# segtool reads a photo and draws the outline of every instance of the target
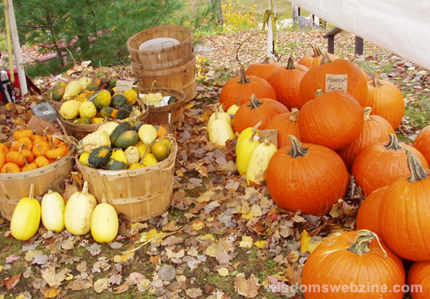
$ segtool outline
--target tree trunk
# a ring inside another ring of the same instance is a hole
[[[215,7],[216,8],[215,11],[217,11],[217,24],[219,25],[223,25],[222,11],[221,0],[211,0],[211,2]]]

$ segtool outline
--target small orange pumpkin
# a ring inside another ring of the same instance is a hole
[[[15,163],[11,162],[8,162],[4,164],[1,170],[1,173],[17,173],[21,172],[21,168]]]
[[[15,140],[18,140],[25,137],[27,138],[31,138],[34,134],[32,130],[28,129],[23,130],[19,129],[21,130],[15,130],[14,134],[13,132],[13,138],[14,136]]]
[[[25,159],[23,154],[19,152],[15,151],[10,151],[6,156],[6,162],[11,162],[16,164],[19,166],[23,166],[25,163]]]
[[[42,167],[46,166],[50,164],[50,161],[44,156],[38,156],[35,160],[34,162],[37,164],[39,168]]]

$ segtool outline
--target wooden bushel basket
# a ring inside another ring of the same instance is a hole
[[[9,174],[0,173],[0,208],[2,216],[6,219],[10,221],[14,210],[20,199],[24,197],[28,197],[31,184],[34,184],[34,197],[41,197],[48,192],[54,182],[59,180],[68,178],[73,169],[75,152],[76,150],[74,145],[72,150],[64,157],[59,160],[48,165],[34,170],[18,173],[7,173]],[[9,148],[12,143],[6,143]]]
[[[97,169],[85,166],[76,158],[76,164],[79,170],[83,174],[83,179],[89,183],[89,192],[94,195],[99,203],[102,202],[103,193],[109,204],[113,205],[118,214],[123,213],[130,222],[140,222],[160,215],[170,208],[173,195],[173,183],[174,171],[177,149],[177,145],[175,140],[171,137],[171,151],[168,157],[164,160],[156,164],[142,168],[131,170],[122,170],[116,171]]]
[[[178,102],[170,104],[166,106],[158,107],[151,105],[146,105],[149,107],[149,111],[148,122],[153,125],[162,125],[171,124],[179,127],[183,127],[182,126],[184,119],[185,102],[186,96],[184,92],[180,90],[171,89],[165,88],[146,88],[138,92],[143,93],[143,94],[156,93],[161,93],[162,96],[175,96]],[[141,101],[143,99],[138,99]]]

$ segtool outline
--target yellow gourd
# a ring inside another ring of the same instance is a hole
[[[141,159],[145,153],[147,147],[146,146],[142,141],[138,141],[138,142],[135,146],[138,150],[139,154],[139,158]],[[150,152],[150,147],[149,150]]]
[[[240,175],[246,174],[249,163],[249,162],[254,151],[260,143],[259,141],[254,138],[256,133],[257,133],[257,130],[254,130],[253,133],[250,138],[243,141],[239,146],[237,150],[237,154],[236,161],[237,168]]]
[[[66,87],[65,90],[63,97],[63,99],[67,101],[71,99],[76,96],[84,90],[83,86],[82,85],[79,81],[75,80],[70,82],[69,82]]]
[[[78,101],[74,100],[69,100],[71,101],[64,102],[61,106],[59,111],[61,115],[64,119],[69,120],[76,118],[79,114],[79,108],[82,103]]]
[[[243,141],[249,139],[254,132],[255,130],[255,136],[258,136],[258,128],[262,123],[262,121],[260,121],[253,127],[249,127],[243,130],[240,134],[237,140],[236,145],[235,151],[237,156],[237,154],[238,148]]]
[[[137,169],[145,167],[144,166],[138,162],[134,162],[136,163],[132,163],[128,168],[130,170]]]
[[[250,159],[246,173],[247,182],[249,186],[260,186],[263,181],[265,180],[267,168],[270,160],[273,155],[277,150],[277,147],[266,138],[263,143],[257,146],[252,155]]]
[[[99,243],[108,243],[113,241],[117,235],[119,226],[118,216],[116,210],[112,205],[108,203],[104,195],[103,195],[102,199],[102,203],[98,204],[95,208],[92,214],[91,221],[91,233],[95,241]]]
[[[91,78],[85,77],[83,77],[79,79],[79,83],[82,85],[83,89],[87,89],[91,84],[92,86],[92,82],[93,82]]]
[[[93,102],[86,101],[79,106],[79,114],[81,118],[91,118],[95,117],[97,113],[97,109]]]
[[[14,210],[12,215],[10,227],[13,237],[19,240],[24,241],[28,240],[36,234],[38,230],[40,223],[41,215],[41,211],[40,204],[38,200],[34,198],[34,185],[31,183],[30,188],[29,196],[21,199],[16,206]]]
[[[111,146],[111,142],[108,134],[103,130],[98,130],[94,132],[89,134],[79,141],[78,147],[79,151],[87,152],[90,153],[97,148],[101,146]]]
[[[235,138],[231,125],[224,119],[226,118],[218,118],[218,112],[216,109],[215,113],[215,117],[208,132],[209,134],[209,140],[217,145],[222,147],[226,145],[226,140],[230,140]]]
[[[139,129],[138,134],[141,141],[147,146],[151,144],[157,137],[157,131],[155,127],[149,124],[143,124]]]
[[[232,120],[230,115],[223,110],[222,106],[219,106],[215,111],[210,117],[208,121],[207,130],[210,131],[211,131],[213,124],[213,122],[217,119],[225,119],[231,128],[232,126]]]
[[[92,213],[97,204],[97,202],[95,198],[92,194],[88,193],[88,183],[89,182],[85,181],[81,192],[76,192],[71,195],[67,202],[65,209],[64,219],[66,228],[71,234],[76,235],[84,235],[91,231],[91,219]]]
[[[141,163],[143,166],[144,167],[154,165],[154,164],[159,163],[158,162],[152,153],[146,153],[143,158]]]
[[[124,94],[127,98],[127,102],[132,105],[134,105],[136,103],[137,99],[137,92],[135,90],[131,89],[124,91]]]
[[[90,165],[88,161],[90,153],[86,152],[85,152],[81,154],[79,158],[79,163],[80,161],[83,165],[87,166],[91,166]]]
[[[118,122],[108,122],[101,125],[97,128],[97,131],[105,131],[109,137],[111,134],[114,130],[119,124]]]
[[[237,97],[237,104],[232,105],[228,108],[227,113],[227,114],[234,115],[235,115],[235,114],[240,107],[241,106],[241,102],[239,97]],[[231,120],[234,121],[234,120],[235,119]]]
[[[134,146],[130,146],[124,151],[126,158],[128,167],[132,164],[136,162],[139,162],[140,157],[138,148]]]
[[[65,228],[64,220],[65,204],[64,198],[57,192],[50,190],[43,197],[41,203],[41,214],[42,222],[46,229],[53,231],[60,232]]]

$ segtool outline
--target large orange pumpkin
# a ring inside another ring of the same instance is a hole
[[[270,62],[270,60],[267,56],[262,63],[255,63],[250,65],[246,70],[246,75],[249,76],[255,76],[263,79],[267,81],[276,69],[282,67],[282,64],[279,63],[275,61],[276,62]]]
[[[429,125],[425,127],[419,132],[419,133],[417,137],[413,143],[413,147],[420,151],[426,159],[429,164],[430,164],[430,125]]]
[[[324,146],[312,144],[301,144],[296,137],[290,135],[291,145],[280,148],[272,157],[267,168],[266,177],[267,186],[270,194],[275,203],[280,207],[289,211],[297,211],[299,208],[303,213],[315,215],[321,215],[329,212],[334,204],[340,199],[344,197],[347,191],[349,180],[349,176],[342,160],[334,151]]]
[[[425,171],[418,158],[409,150],[407,150],[407,163],[410,170],[410,176],[404,176],[398,179],[389,185],[381,201],[379,213],[380,228],[382,232],[382,237],[387,244],[396,254],[405,259],[415,261],[430,261],[430,255],[430,220],[430,174]]]
[[[290,57],[287,66],[276,69],[268,80],[268,81],[274,89],[276,94],[277,101],[281,102],[290,109],[297,108],[300,104],[300,83],[303,77],[308,70],[308,68],[299,64],[295,67],[294,61],[292,57]]]
[[[323,55],[321,51],[317,46],[313,45],[312,44],[313,53],[305,56],[298,61],[298,63],[307,67],[310,68],[320,65],[323,58]],[[337,59],[337,57],[331,53],[327,53],[327,55],[331,61],[333,61]]]
[[[410,175],[410,171],[407,162],[406,149],[408,149],[414,153],[419,159],[424,167],[424,168],[428,169],[428,164],[422,154],[417,150],[411,146],[399,141],[395,134],[389,134],[389,143],[381,143],[370,145],[360,152],[353,163],[351,174],[355,177],[357,185],[361,187],[365,195],[371,194],[374,190],[390,184],[401,177]]]
[[[372,109],[371,107],[367,107],[363,109],[364,115],[364,124],[362,133],[352,142],[339,150],[339,154],[345,163],[345,164],[350,172],[354,161],[357,156],[363,149],[372,144],[388,142],[389,140],[388,134],[396,134],[390,123],[383,118],[377,115],[370,115]]]
[[[253,93],[259,98],[267,98],[271,99],[276,100],[276,94],[272,86],[265,80],[255,76],[246,76],[245,69],[241,66],[240,72],[240,76],[230,79],[222,88],[220,96],[219,101],[223,106],[224,110],[227,111],[229,107],[238,103],[238,97],[242,104],[248,103],[250,98]]]
[[[368,106],[372,107],[372,114],[381,116],[387,120],[395,130],[399,126],[403,118],[405,110],[405,105],[402,93],[396,85],[388,81],[378,79],[380,76],[380,71],[378,71],[374,74],[373,81],[368,81],[368,97],[364,101],[360,101],[363,107]]]
[[[410,288],[410,292],[412,299],[427,299],[430,292],[430,261],[424,261],[418,262],[413,263],[408,272],[408,277],[407,281]]]
[[[357,214],[356,221],[356,230],[366,229],[371,231],[381,237],[382,236],[381,232],[378,218],[380,203],[388,187],[389,186],[384,186],[374,191],[364,200],[359,209]]]
[[[334,150],[344,147],[359,137],[363,130],[364,120],[362,108],[356,99],[351,95],[342,91],[332,91],[324,93],[320,89],[314,99],[308,102],[302,107],[298,121],[300,136],[302,141],[326,146]]]
[[[260,120],[262,123],[259,128],[260,130],[264,130],[268,122],[275,116],[281,113],[285,113],[289,112],[288,108],[282,104],[274,100],[267,98],[257,98],[257,95],[252,95],[249,102],[242,104],[240,108],[237,111],[234,117],[233,126],[234,131],[240,133],[245,129],[249,127],[254,127]]]
[[[320,89],[325,92],[329,90],[326,89],[327,74],[335,75],[347,75],[347,92],[353,96],[363,107],[368,106],[364,104],[368,96],[368,91],[367,80],[360,68],[350,61],[342,59],[338,59],[331,62],[326,55],[319,66],[310,69],[301,80],[300,87],[301,105],[299,109],[307,102],[314,99],[316,91]]]
[[[374,233],[366,230],[347,231],[332,233],[309,255],[303,269],[302,278],[302,288],[306,299],[400,299],[404,296],[403,292],[392,292],[395,288],[403,285],[405,281],[405,274],[402,262]]]
[[[290,145],[290,140],[288,136],[292,135],[296,137],[300,140],[300,136],[299,132],[298,123],[299,109],[293,108],[291,112],[278,114],[267,123],[265,129],[277,130],[277,136],[278,148],[285,146]]]

